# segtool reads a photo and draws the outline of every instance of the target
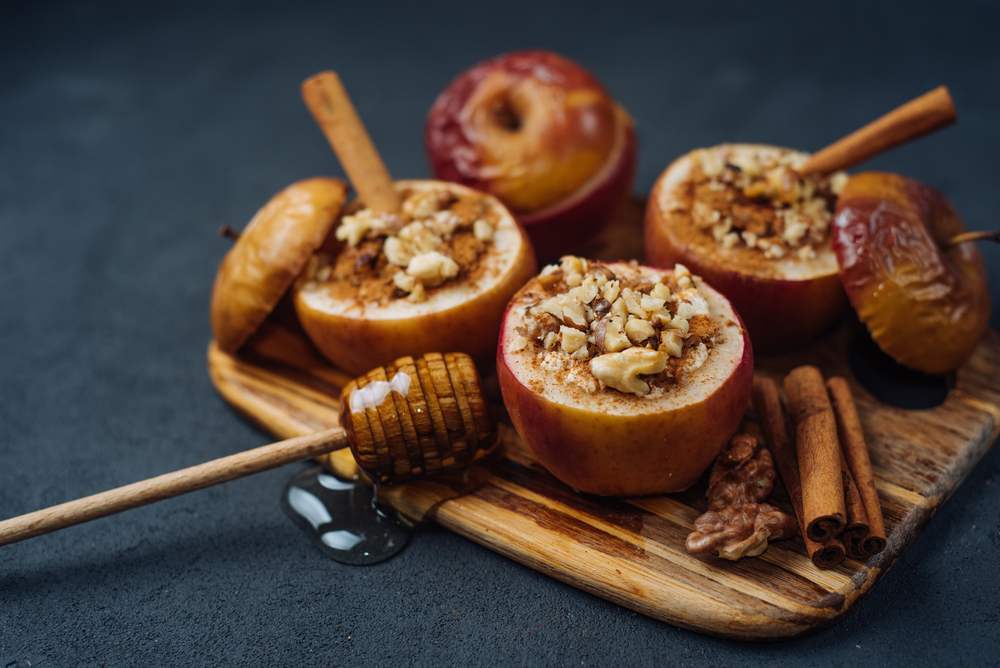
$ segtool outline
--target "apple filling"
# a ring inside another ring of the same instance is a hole
[[[343,298],[352,298],[363,304],[377,303],[383,305],[404,298],[412,302],[424,302],[433,290],[453,281],[476,277],[484,271],[482,259],[490,249],[503,214],[487,199],[475,193],[456,194],[445,188],[407,190],[402,193],[401,214],[377,213],[369,209],[360,209],[343,216],[334,234],[346,247],[336,256],[320,253],[314,256],[307,273],[311,283],[340,286]]]
[[[610,266],[568,255],[557,265],[548,265],[539,276],[522,289],[516,299],[522,303],[521,324],[515,328],[517,335],[508,340],[506,353],[534,356],[539,367],[555,380],[580,386],[592,394],[607,388],[642,397],[659,397],[705,363],[714,347],[723,341],[723,334],[709,311],[709,304],[699,288],[700,279],[682,265],[660,273],[633,264]]]
[[[696,150],[692,154],[695,166],[688,184],[688,197],[675,199],[670,210],[688,212],[694,225],[726,249],[742,247],[758,250],[766,260],[776,260],[795,255],[804,260],[816,259],[818,250],[829,242],[829,231],[837,195],[848,178],[843,171],[829,176],[803,175],[796,171],[808,157],[806,153],[770,147],[752,147],[724,144],[712,148]]]

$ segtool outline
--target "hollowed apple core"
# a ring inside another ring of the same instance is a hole
[[[751,391],[753,367],[751,347],[740,319],[726,299],[702,282],[701,291],[721,332],[703,364],[662,393],[639,396],[606,388],[590,393],[579,366],[568,372],[540,361],[532,351],[507,352],[510,342],[517,337],[525,305],[516,296],[508,308],[501,333],[498,355],[498,374],[504,401],[514,426],[533,451],[541,464],[560,480],[581,492],[623,496],[682,491],[693,485],[721,451],[740,423]],[[616,273],[627,270],[624,265],[608,265]]]

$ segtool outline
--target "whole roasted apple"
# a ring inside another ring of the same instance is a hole
[[[850,301],[882,350],[904,365],[929,374],[944,374],[955,370],[969,357],[988,326],[990,307],[986,273],[979,253],[971,243],[949,244],[951,239],[966,230],[958,214],[941,193],[910,178],[888,173],[868,172],[852,176],[841,191],[832,232],[834,246],[840,265],[840,275]]]
[[[469,353],[483,370],[492,367],[502,315],[509,298],[537,271],[532,246],[518,223],[497,199],[457,184],[433,181],[398,181],[394,184],[402,199],[402,214],[376,213],[355,201],[338,221],[331,241],[314,255],[293,288],[295,309],[304,330],[319,350],[336,365],[357,375],[400,358],[442,350]]]
[[[494,195],[512,210],[527,230],[541,259],[553,259],[594,239],[607,225],[629,194],[635,167],[635,139],[631,118],[592,74],[574,62],[548,51],[534,50],[505,54],[481,63],[461,74],[440,94],[429,112],[423,138],[434,178],[458,182]]]
[[[725,298],[679,264],[671,271],[623,263],[604,264],[567,255],[559,265],[550,265],[520,290],[506,310],[497,356],[498,376],[505,404],[515,427],[544,467],[560,480],[580,491],[604,495],[640,495],[680,491],[692,486],[721,451],[740,423],[750,395],[753,371],[751,345],[739,317]]]
[[[323,243],[347,198],[348,185],[340,179],[317,177],[294,183],[277,194],[254,216],[220,264],[213,288],[210,313],[212,329],[217,343],[224,352],[233,353],[247,342],[274,309],[312,255]]]
[[[838,190],[848,178],[841,172],[828,177],[802,176],[795,170],[808,156],[803,153],[766,145],[726,144],[694,151],[674,161],[658,179],[648,200],[645,223],[646,261],[655,266],[685,265],[728,298],[746,323],[756,352],[772,352],[797,347],[816,337],[835,322],[847,304],[839,278],[836,257],[831,247],[829,229]]]

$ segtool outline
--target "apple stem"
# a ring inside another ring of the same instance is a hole
[[[961,233],[951,238],[944,246],[945,251],[961,243],[972,241],[988,240],[996,243],[1000,243],[1000,229],[993,231],[977,231]]]
[[[219,236],[233,240],[237,240],[240,236],[240,232],[239,232],[227,225],[224,224],[219,227],[218,232]]]

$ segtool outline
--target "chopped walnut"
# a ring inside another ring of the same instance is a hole
[[[367,209],[357,210],[342,217],[334,233],[337,239],[346,243],[346,248],[314,276],[319,283],[330,281],[350,284],[358,289],[358,299],[366,302],[385,302],[406,295],[412,301],[425,301],[427,292],[457,277],[475,273],[480,258],[487,253],[495,235],[498,212],[479,195],[458,195],[445,188],[405,190],[400,214],[377,213]]]
[[[416,278],[425,286],[434,287],[457,275],[459,270],[458,264],[450,258],[436,251],[431,252],[413,257],[409,262],[406,269],[406,273]]]
[[[724,249],[736,249],[742,246],[760,251],[765,259],[776,260],[787,257],[808,259],[816,255],[801,248],[817,249],[828,240],[834,202],[848,176],[841,171],[829,176],[803,175],[797,171],[808,156],[804,153],[778,148],[762,148],[724,144],[713,148],[697,150],[691,155],[696,168],[693,176],[694,200],[688,208],[692,223],[714,239]],[[678,210],[668,205],[670,211]]]
[[[476,239],[482,241],[491,241],[494,235],[494,227],[488,222],[478,218],[473,224],[473,232]]]
[[[660,350],[662,350],[672,357],[681,357],[683,346],[683,340],[680,334],[675,331],[670,330],[661,332],[661,343]]]
[[[393,275],[393,282],[396,288],[405,293],[407,293],[411,301],[418,302],[424,301],[426,297],[425,291],[422,283],[416,278],[400,270]]]
[[[765,550],[769,539],[775,540],[794,536],[798,528],[794,519],[780,510],[762,502],[770,496],[776,474],[770,452],[759,445],[753,437],[746,435],[736,435],[731,440],[727,448],[717,459],[711,472],[707,494],[709,510],[694,521],[694,530],[687,538],[686,549],[693,554],[701,554],[716,550],[720,557],[735,561],[745,556],[757,556]]]
[[[383,251],[388,261],[394,265],[402,267],[407,267],[413,256],[410,246],[396,236],[391,236],[386,239],[383,246]]]
[[[696,370],[703,365],[720,332],[710,315],[707,301],[698,286],[701,281],[682,265],[650,275],[623,269],[619,275],[604,265],[567,255],[557,264],[544,268],[537,279],[537,286],[522,311],[523,319],[516,333],[532,342],[533,348],[519,343],[516,351],[535,356],[555,372],[574,367],[574,377],[588,377],[587,387],[607,388],[639,397],[657,396],[668,387],[684,381],[684,375]]]
[[[582,349],[586,349],[588,343],[586,334],[580,330],[564,326],[560,326],[560,330],[562,347],[565,352],[572,354]]]

